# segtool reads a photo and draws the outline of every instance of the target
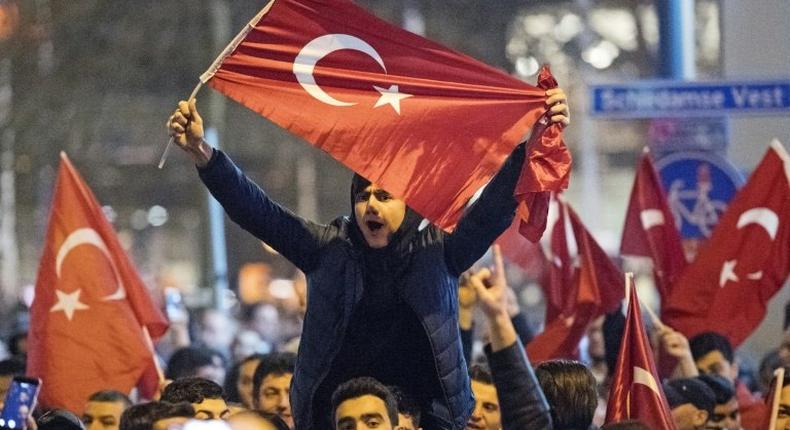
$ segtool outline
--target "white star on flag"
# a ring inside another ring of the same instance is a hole
[[[730,260],[724,262],[720,275],[719,285],[722,289],[728,281],[738,282],[739,280],[738,276],[735,274],[734,269],[737,264],[737,260]]]
[[[72,293],[67,293],[56,289],[55,292],[58,298],[58,302],[49,310],[52,312],[63,311],[70,322],[72,320],[74,312],[77,310],[84,310],[89,309],[89,306],[79,301],[79,297],[81,293],[81,289],[78,289]]]
[[[399,85],[392,85],[387,89],[376,86],[373,87],[382,94],[374,106],[374,108],[389,104],[400,116],[400,100],[402,100],[411,97],[413,95],[399,92]]]

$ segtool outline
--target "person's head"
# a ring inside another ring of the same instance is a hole
[[[713,332],[706,332],[697,335],[690,339],[689,344],[691,352],[697,366],[701,373],[712,374],[717,374],[729,380],[730,382],[735,383],[738,373],[738,367],[735,362],[733,348],[729,340],[721,334]]]
[[[542,363],[535,368],[536,376],[550,406],[552,419],[556,429],[579,430],[585,430],[591,425],[598,403],[595,379],[589,369],[580,362],[569,360],[551,360]]]
[[[475,408],[467,423],[467,429],[482,430],[499,430],[501,427],[501,414],[497,392],[489,369],[484,364],[475,364],[470,367],[471,386],[475,399]]]
[[[396,399],[398,411],[398,423],[394,430],[420,430],[421,412],[419,404],[414,399],[410,397],[397,386],[389,386],[387,387]]]
[[[708,425],[708,429],[739,430],[741,427],[741,420],[739,412],[739,407],[734,386],[726,379],[717,375],[706,375],[700,375],[699,379],[707,385],[713,392],[715,396],[715,407],[713,413],[709,418]]]
[[[776,424],[773,430],[786,430],[790,429],[790,365],[784,366],[785,370],[780,397],[779,406]]]
[[[192,346],[178,349],[168,361],[165,375],[167,379],[175,380],[188,377],[199,377],[211,380],[221,385],[224,383],[225,375],[225,370],[223,358],[218,352],[204,347],[197,347]]]
[[[356,224],[367,244],[372,248],[383,248],[388,245],[392,236],[400,227],[406,215],[406,205],[403,200],[396,198],[386,191],[358,175],[354,175],[352,182],[352,190],[353,214]]]
[[[781,359],[782,365],[786,366],[790,366],[790,329],[786,328],[784,333],[783,338],[780,344],[778,352],[779,358]]]
[[[334,392],[331,398],[332,421],[335,430],[365,430],[370,429],[393,430],[398,421],[397,401],[390,391],[381,383],[371,377],[360,377],[348,381],[340,385]]]
[[[254,409],[253,396],[253,379],[255,371],[263,355],[261,354],[253,354],[245,358],[233,366],[227,375],[224,387],[225,398],[229,402],[238,402],[248,409]]]
[[[90,395],[88,399],[82,416],[82,420],[87,430],[118,430],[122,413],[133,404],[131,400],[124,394],[118,391],[112,390],[103,390]]]
[[[202,311],[198,320],[198,336],[201,343],[207,347],[217,351],[228,352],[235,336],[238,326],[235,320],[233,319],[225,312],[213,308],[211,309],[206,309]]]
[[[713,413],[715,406],[715,395],[711,389],[704,383],[697,378],[683,378],[671,380],[664,384],[663,387],[671,412],[674,421],[678,430],[693,430],[704,429],[709,418]]]
[[[154,401],[152,402],[134,405],[125,410],[121,416],[120,423],[120,430],[167,430],[170,425],[176,424],[180,424],[194,417],[195,413],[194,408],[188,402],[172,403],[161,401]]]
[[[248,410],[232,415],[227,421],[234,430],[290,430],[289,426],[278,415],[260,411],[252,411]]]
[[[45,413],[35,421],[39,430],[86,430],[79,418],[70,411],[62,409],[54,409]]]
[[[174,381],[165,387],[161,397],[162,401],[173,403],[186,402],[190,403],[194,409],[196,419],[224,419],[229,415],[230,411],[223,397],[223,391],[221,386],[214,382],[206,379],[195,377],[191,377]]]
[[[603,329],[605,316],[601,316],[595,320],[587,327],[588,349],[588,353],[591,360],[595,363],[605,363],[606,359],[606,353]]]
[[[290,384],[293,376],[295,365],[295,354],[289,353],[274,353],[262,356],[253,376],[253,402],[255,409],[279,415],[290,427],[294,426],[290,404]]]
[[[15,376],[24,376],[26,367],[25,362],[17,358],[12,358],[0,361],[0,408],[2,408],[3,403],[12,381]]]
[[[603,426],[600,430],[651,430],[649,426],[642,422],[638,420],[628,420],[615,423],[610,423]]]

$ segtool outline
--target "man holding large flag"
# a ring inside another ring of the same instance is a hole
[[[541,76],[542,89],[529,86],[487,66],[376,19],[349,1],[276,1],[256,17],[202,80],[322,149],[357,172],[351,185],[351,214],[324,226],[299,218],[271,200],[235,167],[226,155],[203,142],[203,126],[194,101],[182,102],[168,123],[171,136],[193,157],[204,183],[234,221],[277,250],[307,274],[308,300],[303,334],[291,390],[291,403],[296,429],[331,429],[330,395],[339,384],[353,377],[372,376],[389,385],[397,385],[422,405],[425,429],[464,429],[473,404],[457,326],[457,279],[511,223],[520,201],[524,224],[539,227],[546,215],[523,205],[541,193],[566,187],[571,159],[560,137],[562,125],[570,122],[562,90],[545,91],[557,84],[546,71]],[[460,216],[470,196],[499,169],[478,200]],[[442,227],[419,228],[423,217]],[[533,128],[528,145],[517,144]]]

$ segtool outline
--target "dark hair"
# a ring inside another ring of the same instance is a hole
[[[704,374],[697,377],[703,382],[712,390],[715,396],[715,404],[720,405],[725,404],[735,397],[736,393],[734,386],[729,380],[717,375]]]
[[[337,409],[344,401],[369,395],[379,398],[384,402],[390,422],[394,427],[398,422],[398,415],[397,402],[394,396],[385,386],[375,379],[370,377],[359,377],[348,381],[340,385],[334,392],[331,397],[332,415],[333,424],[336,420],[336,413]]]
[[[600,430],[651,430],[650,427],[641,421],[637,420],[628,420],[615,423],[610,423],[603,426]]]
[[[253,403],[257,408],[258,404],[258,400],[264,379],[271,374],[275,375],[294,374],[296,355],[292,353],[271,353],[262,356],[253,376]]]
[[[18,331],[13,334],[9,339],[8,344],[9,353],[13,356],[23,356],[26,354],[20,350],[20,341],[27,339],[28,335],[28,331]]]
[[[220,353],[209,348],[192,346],[179,349],[170,358],[167,363],[165,377],[168,379],[176,380],[182,378],[195,376],[199,368],[205,366],[216,366],[214,359],[216,356],[222,361],[222,357]]]
[[[194,377],[175,380],[164,388],[161,398],[162,401],[173,403],[181,402],[194,403],[200,403],[207,399],[212,399],[223,398],[223,390],[221,386],[214,382],[203,378]]]
[[[733,347],[729,340],[724,336],[715,332],[706,332],[697,335],[690,339],[689,343],[692,355],[695,361],[714,351],[719,351],[729,363],[733,363],[734,358]]]
[[[470,379],[482,383],[492,385],[494,384],[492,375],[489,368],[486,364],[481,363],[477,363],[470,366],[469,373]]]
[[[150,430],[156,421],[168,418],[179,417],[193,418],[195,414],[194,408],[187,402],[174,403],[153,401],[148,403],[133,405],[124,411],[120,419],[119,430]]]
[[[256,360],[261,360],[264,356],[264,354],[253,354],[246,357],[242,360],[236,363],[229,369],[224,382],[224,392],[226,401],[231,402],[241,403],[241,398],[237,386],[238,381],[241,375],[241,367],[248,362]]]
[[[535,370],[536,376],[550,406],[551,417],[556,430],[586,430],[591,424],[598,402],[595,379],[589,369],[579,362],[570,360],[549,360],[538,365]]]
[[[85,427],[78,417],[68,410],[62,409],[53,409],[43,414],[37,421],[38,429],[41,430],[85,430]]]
[[[88,401],[101,402],[118,402],[123,403],[125,409],[132,405],[132,402],[127,395],[118,391],[114,390],[103,390],[94,393],[88,397]]]
[[[234,415],[234,416],[253,415],[273,425],[276,430],[290,430],[288,424],[278,415],[274,413],[265,412],[257,410],[245,410]]]
[[[387,386],[388,390],[392,393],[396,400],[398,412],[411,418],[412,422],[417,429],[420,426],[421,416],[421,410],[420,406],[415,399],[409,396],[397,386]]]
[[[17,357],[13,357],[5,360],[0,361],[0,376],[21,376],[25,374],[26,370],[26,366],[24,361]]]

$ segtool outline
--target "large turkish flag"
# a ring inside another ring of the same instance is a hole
[[[519,142],[523,141],[535,124],[538,128],[527,148],[527,160],[515,193],[521,202],[522,232],[533,241],[538,238],[544,225],[547,195],[540,192],[567,188],[571,159],[561,137],[561,126],[550,124],[544,91],[557,85],[546,68],[539,77],[539,87],[528,85],[498,70],[380,20],[348,0],[278,0],[270,3],[250,22],[246,33],[241,33],[200,80],[325,151],[356,172],[405,200],[408,205],[443,229],[452,230],[470,197],[490,179]],[[526,207],[535,200],[537,207]]]
[[[662,318],[666,324],[691,337],[702,332],[714,330],[728,337],[733,345],[737,346],[749,336],[765,317],[767,303],[784,285],[790,273],[790,157],[778,141],[774,141],[769,149],[744,186],[732,200],[709,240],[701,248],[694,262],[689,265],[674,286],[667,302],[662,308]]]
[[[145,287],[93,194],[66,156],[62,155],[42,258],[40,263],[31,312],[31,326],[29,340],[28,373],[43,380],[40,402],[47,407],[62,407],[81,414],[88,396],[101,389],[113,389],[127,393],[135,386],[152,362],[152,354],[143,336],[143,327],[147,328],[153,340],[161,337],[167,329],[167,322],[148,294]]]

